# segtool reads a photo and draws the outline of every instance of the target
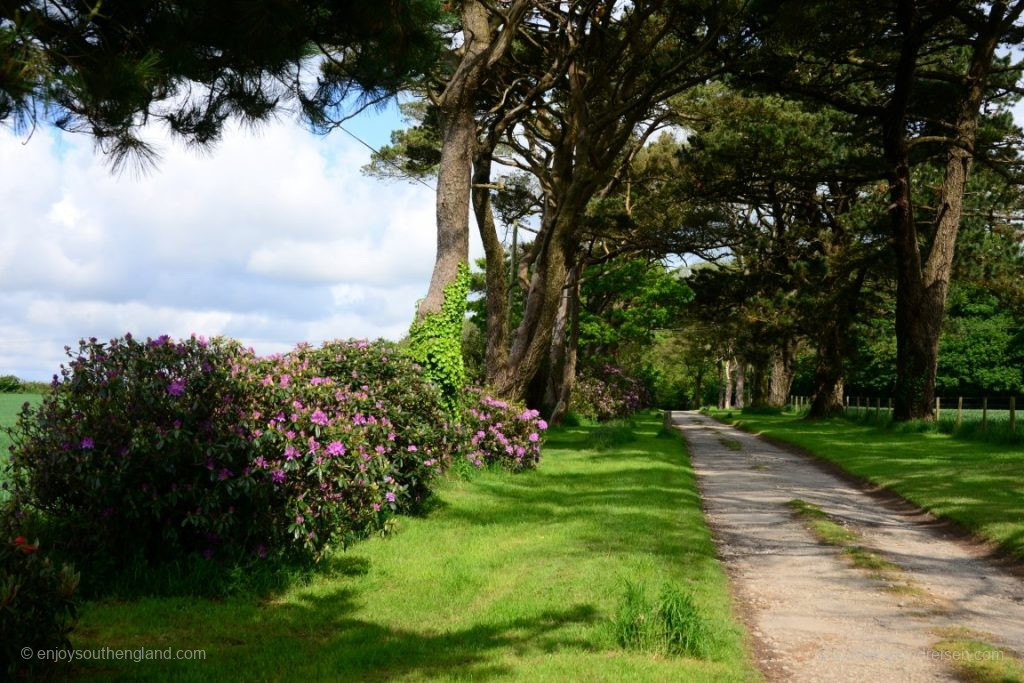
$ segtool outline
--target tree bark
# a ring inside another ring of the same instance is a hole
[[[428,314],[440,312],[444,299],[444,289],[456,279],[460,264],[468,263],[470,184],[477,132],[475,117],[475,107],[479,88],[486,72],[508,49],[517,24],[521,21],[530,4],[530,0],[517,0],[503,13],[505,24],[502,31],[498,32],[499,22],[492,23],[492,15],[482,0],[463,0],[461,12],[463,42],[460,59],[450,79],[436,99],[441,121],[442,145],[436,189],[436,213],[437,247],[433,272],[427,294],[419,303],[416,319],[421,322]]]
[[[849,320],[829,320],[819,337],[816,362],[814,395],[808,417],[823,418],[841,414],[843,409],[843,397],[845,366],[845,360],[848,351],[846,341],[849,334]]]
[[[751,399],[750,403],[752,407],[763,407],[767,405],[770,399],[770,360],[767,354],[759,352],[750,357],[750,365],[751,371],[749,380],[751,385]]]
[[[732,368],[732,359],[727,359],[723,361],[724,371],[724,388],[723,409],[729,409],[733,407],[732,401],[733,391],[734,390]]]
[[[474,213],[485,252],[485,267],[487,332],[485,358],[485,375],[487,384],[491,384],[508,369],[508,328],[509,302],[507,294],[508,283],[506,279],[505,250],[498,234],[492,209],[490,189],[481,186],[490,184],[492,158],[490,149],[479,149],[474,164],[472,196]]]
[[[914,30],[912,2],[903,3],[902,26],[906,37],[898,67],[893,99],[883,126],[883,146],[890,165],[890,210],[897,267],[896,324],[897,346],[897,371],[893,417],[897,420],[934,419],[934,399],[940,335],[966,185],[972,165],[980,111],[995,50],[1000,38],[1020,14],[1023,5],[1018,2],[1008,13],[1006,1],[991,3],[988,16],[975,39],[953,130],[954,141],[950,145],[927,257],[923,263],[917,228],[914,218],[908,146],[906,138],[906,109],[912,88],[920,40]]]
[[[771,369],[767,405],[774,408],[784,408],[788,400],[795,370],[795,361],[798,344],[795,340],[785,340],[774,350],[771,360]]]
[[[734,404],[736,408],[742,409],[745,405],[745,361],[738,359],[735,362],[735,399]]]
[[[720,409],[724,409],[725,405],[725,394],[724,371],[724,361],[719,360],[717,370],[718,392],[718,400],[717,407]]]
[[[565,295],[568,332],[564,341],[564,349],[560,381],[553,408],[549,420],[550,424],[560,424],[568,408],[576,375],[579,338],[580,288],[580,276],[583,264],[579,261],[570,272]]]
[[[703,406],[704,386],[704,380],[706,369],[705,364],[705,360],[702,358],[698,366],[694,380],[693,407],[698,409]]]

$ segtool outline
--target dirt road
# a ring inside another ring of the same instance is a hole
[[[954,630],[1020,654],[1024,652],[1024,582],[985,559],[983,551],[942,532],[925,514],[895,510],[810,460],[694,412],[674,412],[671,419],[688,441],[708,519],[716,535],[719,552],[729,571],[738,602],[752,632],[756,654],[768,680],[805,681],[956,681],[954,664],[932,648]],[[834,520],[862,537],[859,544],[898,566],[899,570],[876,572],[856,567],[839,547],[822,544],[787,504],[795,498],[818,506]]]

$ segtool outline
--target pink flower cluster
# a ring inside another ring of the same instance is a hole
[[[389,366],[397,365],[393,348],[383,343],[331,342],[318,349],[303,344],[287,354],[261,358],[251,354],[238,357],[232,375],[251,386],[252,404],[242,411],[247,417],[244,427],[256,454],[251,464],[255,471],[265,472],[269,483],[285,501],[280,512],[287,523],[287,534],[315,553],[332,544],[345,544],[372,531],[385,529],[389,516],[415,506],[429,493],[429,483],[449,456],[443,447],[435,447],[422,427],[421,417],[400,404],[403,398],[395,392],[412,390],[417,400],[425,401],[430,395],[429,386],[415,386],[415,378],[404,376],[412,367],[391,373]]]
[[[539,417],[539,411],[510,404],[503,400],[497,399],[478,388],[467,388],[464,396],[463,428],[468,436],[468,451],[465,456],[470,463],[476,467],[493,464],[515,472],[534,468],[539,464],[541,453],[541,434],[547,427],[547,423]]]

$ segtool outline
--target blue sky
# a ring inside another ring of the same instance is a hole
[[[38,128],[30,138],[0,127],[0,292],[0,374],[14,374],[26,379],[49,379],[64,359],[63,347],[85,337],[109,338],[130,331],[137,336],[223,334],[240,338],[264,353],[285,350],[300,341],[318,342],[333,337],[400,337],[409,328],[416,300],[426,292],[434,255],[433,193],[422,185],[366,179],[358,169],[369,160],[369,150],[339,130],[325,137],[311,135],[292,120],[281,120],[253,132],[231,129],[211,154],[196,155],[156,130],[151,132],[163,155],[157,170],[142,177],[114,176],[87,137]],[[395,105],[381,112],[366,112],[345,126],[374,147],[388,142],[390,131],[402,124]],[[474,239],[474,256],[483,252]]]

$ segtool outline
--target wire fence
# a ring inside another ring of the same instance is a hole
[[[1013,395],[998,396],[955,396],[935,397],[935,422],[951,424],[955,429],[968,425],[983,432],[990,428],[1008,431],[1012,434],[1017,434],[1019,430],[1024,432],[1024,427],[1019,424],[1018,408],[1024,408],[1022,397]],[[889,397],[854,396],[844,396],[844,415],[862,420],[873,419],[878,422],[892,421],[893,399]],[[790,397],[789,409],[798,412],[808,412],[813,397],[795,395]]]

